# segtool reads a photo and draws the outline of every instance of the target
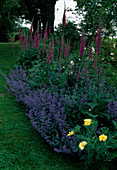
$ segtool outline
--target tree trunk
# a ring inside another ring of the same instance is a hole
[[[54,32],[54,26],[55,12],[55,8],[56,0],[46,0],[44,4],[44,1],[42,2],[40,7],[41,13],[41,19],[43,26],[43,32],[45,32],[46,24],[47,26],[47,31],[49,35],[49,29],[51,29],[51,32]]]

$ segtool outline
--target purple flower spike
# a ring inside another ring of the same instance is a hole
[[[81,40],[80,51],[80,55],[83,56],[84,50],[85,48],[85,44],[84,35],[82,35]]]

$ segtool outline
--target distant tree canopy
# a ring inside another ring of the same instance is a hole
[[[87,33],[87,35],[95,36],[96,32],[94,32],[98,29],[99,21],[100,19],[103,27],[105,31],[104,31],[106,36],[109,36],[110,34],[114,35],[115,33],[113,26],[116,26],[117,28],[117,0],[73,0],[77,2],[77,5],[76,10],[78,13],[79,14],[83,14],[83,12],[86,12],[86,15],[84,15],[84,20],[82,20],[80,26],[81,24],[81,31]]]
[[[7,41],[7,34],[5,33],[8,33],[12,31],[12,33],[15,29],[15,20],[17,20],[17,13],[16,9],[18,5],[16,0],[0,0],[0,40]]]
[[[48,30],[49,33],[49,28],[51,28],[51,32],[55,31],[54,30],[54,21],[55,15],[54,17],[55,11],[55,5],[57,0],[0,0],[0,32],[3,33],[9,32],[13,32],[15,29],[16,24],[15,21],[19,21],[19,18],[25,19],[30,21],[31,22],[33,20],[34,31],[36,31],[37,25],[39,20],[39,22],[40,26],[42,22],[43,28],[44,31],[47,24]]]

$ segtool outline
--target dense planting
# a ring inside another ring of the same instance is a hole
[[[60,152],[74,156],[78,156],[82,159],[87,159],[86,164],[96,160],[111,159],[113,158],[111,152],[116,149],[117,139],[117,132],[116,134],[117,126],[117,95],[116,88],[110,86],[109,80],[104,71],[104,67],[108,67],[109,64],[103,62],[101,57],[102,53],[100,48],[101,42],[101,25],[100,23],[96,41],[94,41],[85,48],[85,44],[86,44],[84,35],[81,36],[80,50],[70,51],[70,43],[64,40],[64,34],[60,41],[58,36],[58,38],[51,35],[48,39],[47,30],[45,30],[44,39],[40,36],[37,29],[33,42],[32,31],[30,39],[26,38],[22,39],[22,35],[20,30],[20,37],[21,45],[23,49],[19,59],[17,61],[17,65],[16,69],[10,71],[8,78],[4,76],[7,83],[10,87],[6,87],[11,94],[15,95],[17,101],[26,106],[27,111],[26,115],[28,115],[34,128],[38,131],[47,142],[53,147],[56,152]],[[93,50],[94,46],[97,51]]]

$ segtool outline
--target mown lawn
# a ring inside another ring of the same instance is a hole
[[[16,169],[23,170],[21,169],[28,170],[56,170],[54,169],[61,170],[77,170],[86,169],[79,161],[74,162],[73,160],[70,160],[63,155],[57,153],[53,151],[53,150],[44,140],[40,135],[32,126],[29,119],[25,114],[25,108],[16,102],[14,97],[8,94],[8,93],[4,88],[5,81],[4,80],[2,76],[0,74],[0,169],[3,170],[18,170]],[[14,53],[11,47],[10,43],[0,43],[0,69],[4,74],[8,74],[10,68],[14,65],[18,52],[20,48],[18,43],[15,43],[14,48]],[[114,160],[113,162],[107,161],[109,162],[104,162],[104,163],[99,169],[98,163],[93,167],[87,167],[87,169],[92,169],[112,170],[116,169],[114,165]]]

